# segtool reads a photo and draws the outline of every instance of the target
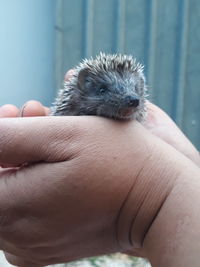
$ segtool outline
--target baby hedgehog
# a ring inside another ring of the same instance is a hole
[[[61,89],[52,108],[51,116],[70,115],[95,115],[107,117],[115,119],[135,119],[141,122],[145,116],[146,110],[145,105],[146,91],[145,78],[143,72],[143,66],[135,61],[132,56],[122,55],[108,55],[101,53],[96,58],[86,59],[75,68],[73,76],[64,85],[64,89]]]

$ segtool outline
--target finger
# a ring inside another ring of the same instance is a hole
[[[77,130],[78,125],[76,121],[81,120],[77,117],[71,117],[43,117],[21,118],[14,118],[4,119],[0,120],[0,165],[4,165],[11,164],[16,165],[25,163],[29,162],[42,161],[48,162],[61,161],[67,159],[70,154],[70,150],[69,148],[70,144],[69,139],[70,139],[76,136],[74,134]]]
[[[25,117],[40,116],[45,116],[49,113],[48,108],[44,107],[40,102],[33,100],[31,100],[24,104],[24,105],[21,109],[19,116],[21,117]]]
[[[15,106],[13,105],[7,104],[0,107],[0,118],[11,117],[17,117],[19,113],[19,109]]]
[[[48,116],[50,113],[50,108],[49,108],[45,106],[44,107],[45,111],[45,115]]]
[[[68,81],[69,79],[73,77],[74,73],[74,71],[75,70],[71,69],[65,74],[64,79],[64,81]]]

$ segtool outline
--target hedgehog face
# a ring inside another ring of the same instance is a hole
[[[117,119],[137,119],[141,110],[144,106],[145,88],[145,84],[144,77],[142,73],[137,71],[133,72],[127,70],[123,72],[116,71],[112,70],[106,71],[104,70],[96,72],[92,72],[86,68],[79,72],[78,77],[78,86],[82,101],[81,102],[81,107],[82,113],[90,115],[96,115],[114,118]]]
[[[132,56],[117,54],[112,55],[101,53],[94,59],[92,58],[83,60],[74,70],[74,74],[69,80],[65,82],[64,89],[60,90],[52,109],[51,115],[57,116],[58,115],[96,115],[118,119],[135,119],[139,121],[142,121],[146,113],[145,105],[146,91],[145,81],[143,73],[143,66],[137,62]]]

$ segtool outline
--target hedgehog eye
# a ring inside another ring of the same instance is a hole
[[[99,91],[100,94],[104,94],[106,92],[106,88],[100,88]]]

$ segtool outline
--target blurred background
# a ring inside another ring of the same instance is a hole
[[[22,105],[26,100],[35,99],[40,101],[47,105],[51,105],[57,90],[62,84],[64,74],[69,68],[73,68],[82,58],[94,56],[101,51],[108,53],[121,53],[132,54],[139,61],[145,65],[145,71],[149,88],[151,100],[165,110],[178,124],[194,144],[200,149],[200,25],[200,0],[194,0],[69,0],[0,0],[0,105],[7,103]]]

